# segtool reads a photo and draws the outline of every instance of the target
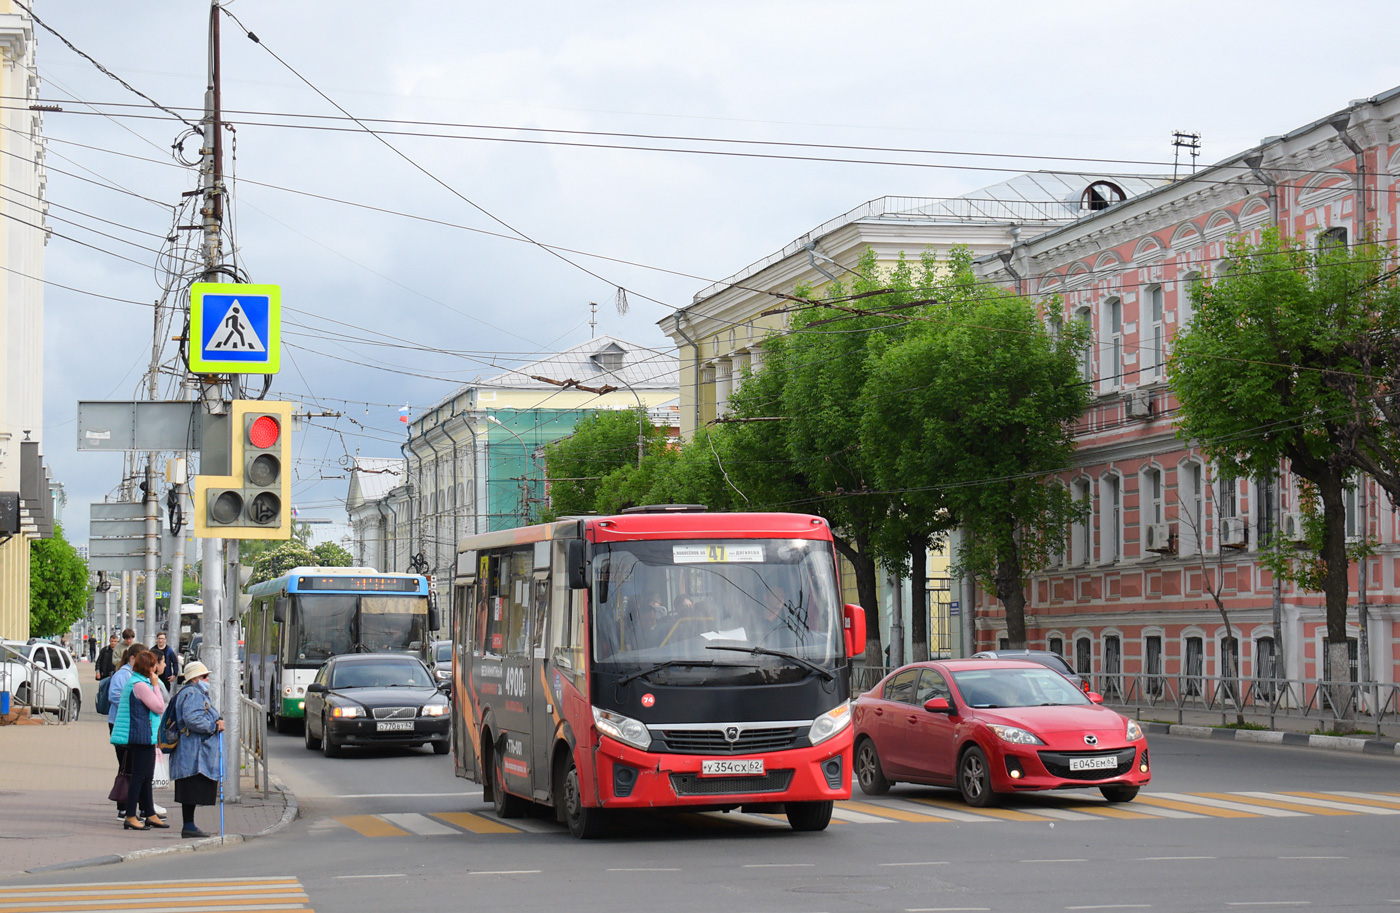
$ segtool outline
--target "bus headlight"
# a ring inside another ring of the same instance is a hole
[[[647,727],[639,721],[615,712],[601,709],[595,706],[592,710],[596,727],[603,733],[619,741],[645,751],[652,741]]]
[[[809,740],[813,746],[834,736],[850,725],[851,717],[850,706],[846,702],[816,718],[809,729]]]

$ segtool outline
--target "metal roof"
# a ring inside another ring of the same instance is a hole
[[[650,348],[604,334],[562,352],[465,386],[532,389],[558,389],[557,385],[533,379],[542,376],[557,381],[573,381],[588,386],[609,386],[654,390],[679,389],[679,358],[675,353]]]

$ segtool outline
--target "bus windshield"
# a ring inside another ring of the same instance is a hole
[[[800,539],[684,540],[634,541],[598,544],[594,553],[594,659],[622,674],[667,665],[650,674],[653,680],[690,681],[701,668],[706,681],[716,677],[715,667],[741,670],[753,681],[796,680],[811,673],[813,665],[826,669],[838,662],[842,617],[830,543]]]
[[[288,652],[285,662],[301,665],[318,665],[334,655],[355,652],[373,652],[420,651],[426,638],[427,614],[427,598],[423,596],[360,596],[352,594],[296,595],[290,619],[291,635],[287,640]]]

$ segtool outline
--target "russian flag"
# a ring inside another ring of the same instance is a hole
[[[400,413],[399,420],[404,423],[409,423],[409,406],[406,404],[405,406],[401,407],[399,411]]]

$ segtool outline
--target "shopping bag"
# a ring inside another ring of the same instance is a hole
[[[152,787],[158,789],[171,786],[170,773],[170,763],[169,756],[157,748]]]

